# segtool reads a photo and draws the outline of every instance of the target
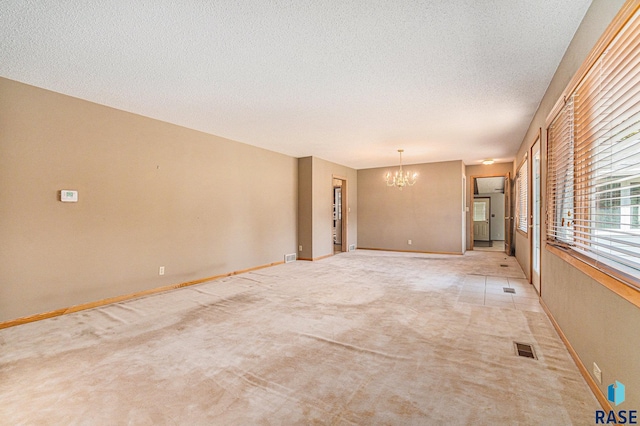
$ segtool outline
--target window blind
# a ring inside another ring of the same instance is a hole
[[[517,218],[517,229],[523,232],[527,233],[528,229],[528,164],[527,159],[525,159],[519,169],[516,175],[518,196],[517,197],[517,204],[516,208],[517,212],[516,216]]]
[[[637,11],[612,41],[582,80],[548,129],[548,239],[552,242],[566,245],[601,264],[635,278],[640,278],[640,221],[639,217],[640,171],[640,19]]]
[[[573,241],[572,221],[573,217],[573,204],[574,166],[573,162],[574,142],[573,101],[573,97],[571,97],[549,127],[547,136],[548,144],[547,191],[548,208],[547,221],[547,238],[554,242],[570,245]]]

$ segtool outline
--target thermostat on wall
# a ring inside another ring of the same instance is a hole
[[[78,191],[70,190],[61,190],[60,193],[60,200],[63,202],[77,202],[78,200]]]

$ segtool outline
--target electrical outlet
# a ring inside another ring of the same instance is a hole
[[[410,238],[408,241],[408,245],[412,245],[412,241]]]
[[[602,382],[602,372],[601,370],[595,362],[593,364],[593,374],[596,380],[601,384]]]
[[[159,275],[164,275],[165,271],[165,267],[164,266],[160,266],[162,267],[159,267]]]
[[[303,250],[302,245],[299,245],[299,251],[301,252]]]

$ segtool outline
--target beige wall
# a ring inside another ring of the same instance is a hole
[[[526,277],[529,282],[531,282],[530,242],[530,233],[525,234],[520,231],[514,231],[513,243],[515,252],[515,256]]]
[[[312,185],[313,181],[312,176],[312,157],[298,158],[298,253],[297,257],[301,259],[313,259],[313,248],[312,244],[313,240],[313,198]]]
[[[389,171],[394,172],[398,166],[358,170],[358,247],[367,248],[448,253],[463,253],[463,181],[464,167],[461,161],[444,162],[410,165],[406,166],[406,170],[416,171],[419,175],[416,184],[401,191],[394,187],[387,187],[383,177]],[[412,245],[408,244],[408,239],[412,239]]]
[[[0,306],[0,321],[102,299],[280,261],[285,253],[296,253],[297,193],[297,160],[287,156],[0,78]],[[57,194],[60,189],[79,190],[79,203],[61,203]],[[158,276],[158,266],[166,266],[166,275]]]
[[[591,373],[594,361],[602,370],[602,384],[597,385],[606,396],[607,386],[616,380],[626,384],[626,401],[615,409],[638,409],[640,405],[640,363],[638,353],[640,346],[640,309],[609,290],[555,255],[543,249],[541,264],[541,288],[542,298],[587,369]],[[522,142],[515,163],[519,164],[537,137],[539,129],[543,128],[541,149],[543,169],[542,173],[543,189],[546,183],[546,131],[545,121],[552,108],[571,79],[624,2],[620,0],[594,0],[558,68]],[[543,191],[543,212],[547,201],[546,195]],[[543,236],[546,231],[543,219]]]
[[[358,214],[357,203],[358,186],[356,170],[315,157],[305,157],[298,160],[300,185],[299,194],[299,209],[301,220],[298,236],[298,244],[302,246],[302,251],[298,251],[298,257],[307,260],[316,259],[333,254],[333,237],[332,233],[333,221],[333,176],[347,179],[346,194],[347,216],[347,246],[353,244],[357,245]]]
[[[513,179],[513,162],[506,162],[502,163],[495,163],[491,165],[469,165],[465,167],[466,183],[466,206],[469,207],[469,211],[465,212],[466,228],[466,235],[465,237],[467,250],[471,248],[471,232],[472,226],[471,215],[471,201],[473,197],[473,186],[472,178],[480,177],[499,176],[504,176],[508,173],[510,174],[510,178]],[[507,231],[505,228],[505,234]]]
[[[333,254],[333,238],[332,234],[333,220],[333,176],[339,176],[347,179],[346,197],[347,209],[351,211],[347,213],[347,246],[353,244],[358,245],[357,231],[358,227],[358,210],[357,206],[358,194],[358,182],[356,170],[317,158],[313,156],[313,259]]]

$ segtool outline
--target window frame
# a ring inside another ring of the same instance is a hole
[[[546,250],[556,255],[631,302],[640,308],[640,275],[636,272],[632,275],[609,264],[603,263],[573,248],[571,239],[564,241],[550,238],[550,228],[558,228],[555,221],[557,201],[554,197],[548,180],[551,172],[550,157],[552,148],[549,138],[551,126],[577,91],[583,80],[598,63],[613,41],[635,15],[639,13],[640,4],[637,0],[626,2],[605,32],[596,44],[584,62],[573,77],[547,117],[546,124],[547,157],[544,164],[546,171],[547,200],[545,204],[547,209],[545,240],[545,246]],[[574,209],[584,208],[583,201],[574,198]],[[586,216],[588,222],[595,213],[591,211],[588,207],[582,214]],[[589,185],[597,186],[598,181],[592,176]],[[588,198],[588,202],[598,202],[595,198]],[[587,240],[594,237],[587,234]],[[572,181],[573,191],[576,184]],[[630,197],[637,196],[631,192]],[[634,223],[629,224],[633,227]]]
[[[528,236],[529,222],[529,187],[528,164],[528,159],[526,154],[517,170],[516,175],[515,188],[516,192],[515,203],[515,227],[518,232],[526,237]]]

